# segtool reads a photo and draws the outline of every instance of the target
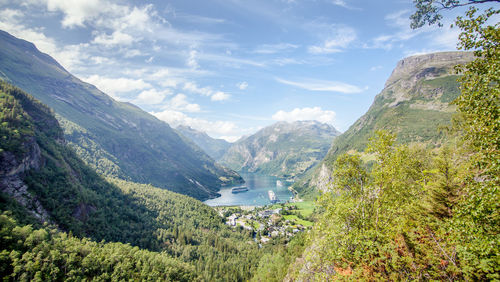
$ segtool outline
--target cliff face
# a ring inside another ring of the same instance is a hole
[[[307,170],[315,165],[326,153],[331,142],[339,133],[336,129],[329,125],[313,121],[299,121],[291,123],[280,122],[265,128],[250,136],[233,144],[222,158],[221,162],[229,167],[238,171],[255,172],[269,174],[281,177],[297,177],[304,174]]]
[[[327,189],[334,161],[338,156],[351,150],[363,152],[375,130],[384,129],[397,134],[397,142],[402,143],[422,142],[432,146],[440,144],[444,137],[437,128],[441,125],[449,125],[456,108],[450,104],[460,93],[454,66],[468,62],[473,59],[473,53],[465,52],[443,52],[409,57],[399,61],[380,94],[376,96],[372,105],[367,112],[361,117],[344,133],[335,139],[327,155],[312,173],[294,185],[294,189],[304,194]]]
[[[21,160],[20,160],[11,152],[6,151],[0,152],[0,192],[4,193],[9,196],[28,211],[30,215],[42,222],[52,222],[49,214],[43,207],[40,201],[35,196],[28,192],[28,187],[25,182],[24,184],[23,177],[25,173],[32,169],[37,170],[40,166],[42,161],[40,148],[33,137],[29,137],[24,143],[23,146],[26,151]]]

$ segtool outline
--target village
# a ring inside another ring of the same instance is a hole
[[[225,219],[226,224],[234,228],[242,228],[254,233],[255,241],[261,244],[265,244],[269,242],[273,239],[279,239],[284,238],[288,239],[299,233],[310,229],[313,224],[313,212],[314,204],[311,202],[302,202],[298,203],[289,203],[275,204],[262,207],[250,206],[217,207],[219,214]]]

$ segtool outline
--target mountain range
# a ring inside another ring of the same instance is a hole
[[[304,174],[307,170],[315,165],[325,156],[332,141],[340,132],[336,130],[333,126],[315,121],[296,121],[294,122],[279,122],[264,128],[252,135],[239,140],[230,147],[220,160],[221,163],[237,171],[262,173],[284,178],[297,178]]]
[[[199,131],[192,128],[188,126],[181,125],[177,127],[176,126],[176,130],[186,137],[192,141],[203,150],[211,157],[216,161],[220,159],[229,148],[232,144],[223,139],[219,139],[213,138],[208,135],[204,132]]]
[[[0,31],[0,78],[21,88],[54,110],[57,118],[63,129],[65,138],[69,144],[84,161],[99,173],[141,183],[148,183],[200,199],[208,199],[216,196],[220,186],[242,182],[242,178],[235,172],[217,164],[200,148],[180,135],[167,124],[148,113],[129,103],[118,102],[99,90],[94,86],[80,80],[68,72],[50,56],[41,52],[31,43],[14,37],[4,31]]]

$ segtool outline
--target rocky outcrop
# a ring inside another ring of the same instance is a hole
[[[428,54],[411,56],[403,59],[398,62],[390,77],[388,79],[385,84],[385,88],[399,81],[401,82],[403,87],[410,87],[419,80],[432,78],[439,74],[438,70],[443,70],[444,71],[450,67],[450,61],[454,65],[466,63],[472,60],[474,56],[472,52],[439,52],[437,53],[432,53]]]
[[[28,171],[32,169],[38,170],[42,164],[41,152],[40,148],[36,142],[34,137],[30,137],[23,145],[26,151],[25,155],[19,160],[13,153],[6,151],[0,153],[0,191],[8,195],[27,210],[30,214],[41,222],[51,222],[49,213],[45,210],[39,200],[30,193],[28,191],[28,187],[23,181],[23,175]]]

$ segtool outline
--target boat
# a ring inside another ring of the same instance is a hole
[[[279,180],[276,181],[276,186],[278,187],[282,187],[283,185],[283,183]]]
[[[249,189],[248,190],[247,186],[238,186],[240,187],[235,187],[231,189],[231,192],[234,194],[248,191]]]
[[[280,200],[276,197],[276,193],[275,195],[274,191],[270,190],[268,192],[269,199],[272,204],[273,202],[273,204],[278,202]]]

